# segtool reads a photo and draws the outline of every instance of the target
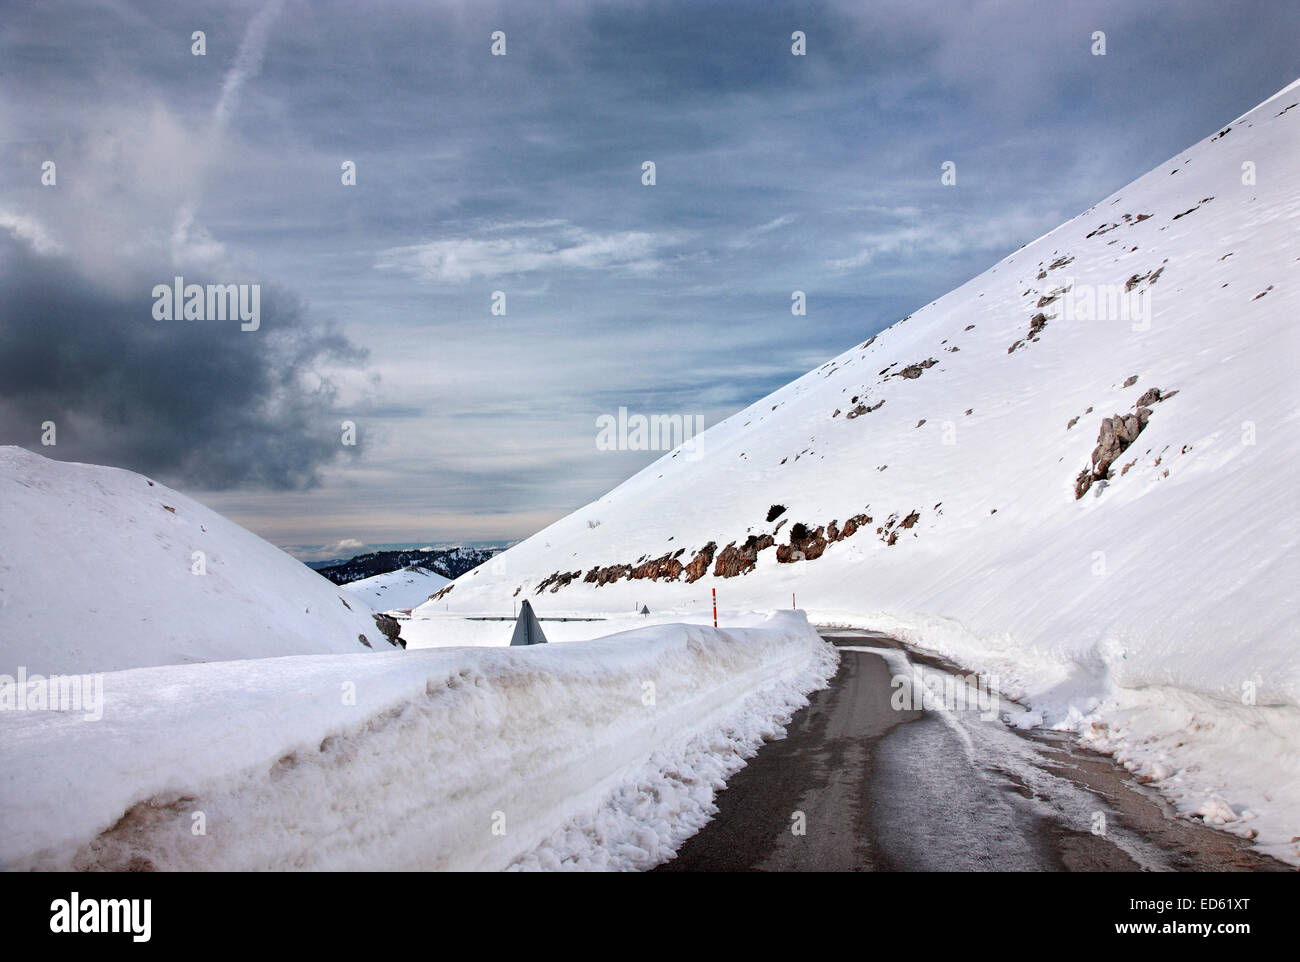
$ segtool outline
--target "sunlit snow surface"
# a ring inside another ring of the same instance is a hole
[[[441,575],[423,568],[409,567],[397,571],[380,574],[341,586],[348,594],[357,596],[374,609],[379,612],[414,608],[428,601],[430,596],[448,583],[449,579]]]

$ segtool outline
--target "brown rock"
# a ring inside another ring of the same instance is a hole
[[[825,537],[825,529],[820,526],[813,530],[801,523],[793,525],[790,531],[790,544],[777,547],[777,561],[781,563],[789,563],[806,560],[814,560],[823,554],[828,543]]]
[[[738,547],[733,541],[719,553],[714,568],[714,576],[731,577],[747,573],[755,567],[759,552],[773,545],[775,541],[771,535],[764,534],[760,536],[750,535],[742,546]]]
[[[937,359],[930,358],[925,361],[911,364],[890,376],[900,376],[906,379],[914,379],[919,378],[924,370],[930,368],[938,363]]]

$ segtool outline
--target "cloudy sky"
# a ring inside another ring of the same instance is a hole
[[[0,4],[0,439],[53,457],[126,466],[178,487],[282,546],[519,539],[605,492],[658,454],[597,450],[596,418],[618,411],[702,416],[710,425],[937,297],[1294,81],[1300,5],[1246,0],[753,2],[369,3],[294,0],[218,4],[104,2]],[[191,283],[261,284],[261,329],[243,333],[236,321],[155,321],[152,288],[179,275]],[[807,316],[791,315],[791,291],[807,292]],[[791,55],[793,31],[805,32],[807,56]],[[505,32],[506,56],[492,56],[492,32]],[[956,186],[940,184],[943,162],[956,164]],[[1106,32],[1106,56],[1091,55],[1095,30]],[[342,444],[341,422],[355,422],[357,444]],[[491,314],[493,291],[506,293],[506,315]],[[356,186],[343,185],[342,162],[356,163]],[[40,444],[45,421],[56,423],[56,445]],[[656,184],[642,185],[643,162],[655,162]],[[193,32],[204,31],[206,54],[193,55]],[[45,162],[54,161],[55,184],[41,184]]]

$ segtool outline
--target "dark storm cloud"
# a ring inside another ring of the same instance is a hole
[[[338,419],[332,416],[336,390],[319,372],[322,363],[360,363],[365,354],[345,338],[311,323],[291,294],[263,287],[260,330],[243,332],[237,320],[154,320],[151,282],[143,279],[134,295],[101,290],[64,257],[35,255],[16,239],[0,233],[0,284],[6,304],[0,316],[0,438],[66,459],[119,465],[209,491],[249,484],[284,490],[317,485],[321,468],[344,453]],[[42,423],[55,422],[57,444],[41,447]],[[203,284],[215,279],[190,276],[185,282]]]

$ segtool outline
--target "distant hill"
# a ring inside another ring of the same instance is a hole
[[[448,578],[425,568],[413,565],[396,571],[388,572],[342,585],[344,591],[359,598],[375,610],[380,612],[413,608],[429,600],[429,596],[450,582]]]
[[[30,673],[89,673],[141,667],[294,655],[392,650],[367,607],[280,549],[186,496],[142,475],[115,468],[51,460],[18,447],[0,447],[0,671],[11,674],[21,665]]]
[[[427,548],[379,551],[358,555],[347,561],[321,566],[313,566],[318,573],[338,585],[343,585],[410,567],[418,567],[452,580],[477,567],[499,552],[498,548],[455,547],[446,549]]]

